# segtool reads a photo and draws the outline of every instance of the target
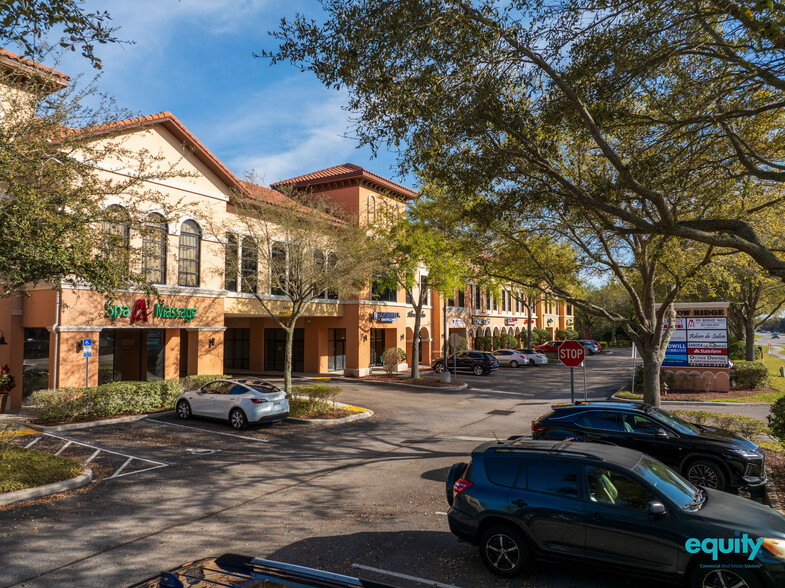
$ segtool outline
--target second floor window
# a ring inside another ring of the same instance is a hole
[[[143,253],[142,272],[148,281],[155,284],[166,284],[166,268],[168,228],[164,218],[161,214],[153,213],[148,216],[144,229],[143,242]]]
[[[474,308],[478,310],[482,309],[481,308],[481,292],[479,286],[475,285],[472,286],[472,287],[474,291]]]
[[[427,276],[421,276],[420,281],[421,296],[424,305],[429,305],[429,292],[427,284]]]
[[[274,243],[271,250],[270,269],[270,293],[273,295],[286,295],[287,272],[286,261],[286,246],[282,243]]]
[[[371,295],[371,299],[375,301],[397,302],[397,291],[394,289],[383,285],[377,281],[372,282]]]
[[[225,256],[225,289],[234,292],[238,291],[238,259],[239,251],[237,238],[235,234],[227,233],[226,239]]]
[[[130,220],[127,211],[122,207],[118,205],[111,205],[105,211],[105,216],[102,226],[102,232],[106,254],[110,260],[119,265],[127,265],[129,261],[130,233]]]
[[[566,315],[570,315],[569,316],[573,315],[573,309],[571,304],[567,304],[566,307]]]
[[[183,222],[180,232],[179,247],[179,263],[178,282],[179,286],[196,287],[200,286],[200,264],[201,242],[201,232],[197,224],[191,220]]]
[[[501,295],[501,310],[506,312],[507,308],[506,302],[507,298],[507,294],[506,291],[502,290]]]
[[[241,291],[247,293],[258,293],[258,250],[256,242],[252,237],[245,237],[242,242],[241,281]]]
[[[486,291],[485,296],[485,306],[486,312],[490,312],[491,310],[491,302],[492,298],[491,297],[491,293],[488,291]]]

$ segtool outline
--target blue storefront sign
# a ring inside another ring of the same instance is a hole
[[[373,320],[379,322],[393,322],[400,317],[399,313],[395,312],[373,312]]]

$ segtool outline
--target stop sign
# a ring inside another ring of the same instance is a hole
[[[577,367],[584,361],[585,355],[585,348],[577,341],[569,340],[564,342],[563,342],[558,351],[558,358],[565,366],[572,367]]]

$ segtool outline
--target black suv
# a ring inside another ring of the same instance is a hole
[[[562,441],[535,441],[520,439],[486,443],[473,450],[470,464],[460,463],[451,467],[446,486],[450,530],[460,539],[478,546],[483,563],[496,574],[510,578],[524,571],[535,558],[589,562],[594,575],[600,565],[620,571],[678,581],[689,580],[698,587],[731,586],[742,588],[785,586],[785,518],[773,509],[736,495],[698,488],[661,463],[637,451],[611,445]],[[734,538],[740,549],[711,554],[710,546],[733,544]],[[745,540],[748,536],[758,547],[754,553]]]
[[[735,433],[716,428],[690,423],[664,410],[643,404],[604,402],[553,405],[552,411],[532,422],[532,437],[536,439],[562,439],[570,437],[578,440],[610,443],[641,451],[659,460],[681,473],[692,483],[702,487],[723,490],[740,486],[756,487],[766,483],[763,452],[754,443]]]
[[[447,361],[448,365],[448,369],[453,370],[453,365],[457,364],[457,370],[467,370],[471,371],[476,375],[486,375],[499,369],[498,361],[490,352],[474,351],[459,351],[458,353],[448,357]],[[443,359],[439,359],[434,362],[432,367],[438,374],[445,370]]]

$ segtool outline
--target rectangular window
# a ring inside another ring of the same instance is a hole
[[[454,296],[449,298],[448,297],[447,304],[448,306],[453,307],[455,306],[455,301]]]
[[[458,294],[457,302],[457,306],[462,308],[466,306],[465,301],[465,286],[464,289],[459,289]]]
[[[284,243],[274,243],[271,250],[270,269],[270,293],[273,295],[286,295],[287,278],[286,255],[286,249]]]
[[[506,291],[502,290],[501,293],[501,310],[506,313],[507,307],[506,302],[507,298],[507,294]]]
[[[490,312],[491,310],[491,295],[489,291],[486,291],[485,296],[485,308],[486,312]]]
[[[250,328],[227,328],[225,332],[224,353],[224,370],[241,369],[246,370],[250,369]]]
[[[384,286],[379,282],[375,281],[372,283],[371,294],[371,299],[375,301],[397,302],[397,290]]]
[[[238,241],[235,235],[228,233],[226,239],[227,239],[225,251],[225,289],[233,292],[237,292],[238,284],[237,274],[238,266]]]
[[[254,293],[258,292],[258,254],[256,241],[249,237],[245,237],[242,242],[241,263],[241,291],[247,293]]]
[[[572,306],[571,304],[567,304],[566,307],[566,315],[571,316],[573,315],[573,311]]]
[[[421,276],[420,281],[421,299],[422,297],[424,305],[429,305],[429,292],[427,284],[427,276]]]
[[[480,288],[476,285],[473,285],[474,293],[474,301],[475,309],[480,310],[481,308],[481,292]]]

